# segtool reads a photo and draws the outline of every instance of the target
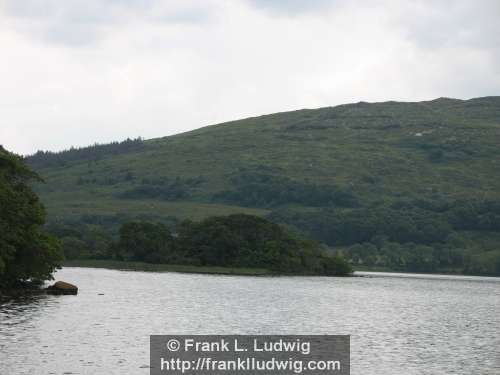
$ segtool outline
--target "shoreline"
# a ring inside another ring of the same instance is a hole
[[[455,269],[447,268],[437,269],[435,272],[417,271],[395,270],[384,267],[360,267],[355,269],[355,273],[356,272],[364,273],[362,272],[385,274],[383,273],[398,274],[404,274],[423,275],[446,276],[462,276],[469,277],[467,276],[484,277],[494,277],[498,278],[500,275],[494,274],[488,274],[466,273],[460,272]]]
[[[70,260],[63,262],[62,267],[93,268],[100,268],[114,270],[148,272],[171,272],[197,274],[227,275],[242,276],[276,276],[297,276],[301,277],[305,276],[309,277],[313,276],[332,277],[356,277],[354,273],[347,275],[327,275],[308,273],[282,273],[263,268],[228,267],[216,266],[173,265],[169,264],[156,264],[141,262],[134,262],[111,260],[101,260],[85,259],[83,260]]]
[[[115,270],[131,271],[150,272],[172,272],[183,273],[204,274],[227,275],[252,276],[272,276],[277,274],[269,270],[261,268],[247,268],[231,267],[209,266],[178,265],[164,264],[156,264],[141,262],[134,262],[111,260],[100,260],[86,259],[84,260],[72,260],[66,261],[61,265],[65,267],[94,268],[101,268]]]
[[[228,275],[243,276],[315,276],[338,277],[369,277],[369,275],[363,275],[363,273],[396,274],[405,274],[435,276],[465,276],[488,277],[500,277],[497,275],[469,274],[460,273],[452,270],[437,270],[437,272],[415,272],[395,270],[374,267],[374,268],[361,267],[354,270],[353,274],[344,276],[331,276],[312,274],[286,274],[274,272],[270,270],[262,268],[229,267],[215,266],[174,265],[168,264],[156,264],[141,262],[134,262],[111,260],[83,259],[79,260],[68,260],[63,263],[61,267],[94,268],[100,268],[114,270],[149,272],[170,272],[200,274]]]

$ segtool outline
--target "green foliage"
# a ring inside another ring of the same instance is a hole
[[[479,254],[466,254],[466,265],[464,269],[464,273],[468,274],[483,275],[500,275],[500,251],[493,251]]]
[[[65,259],[84,259],[88,258],[97,259],[104,259],[109,257],[109,248],[113,241],[113,237],[114,229],[103,224],[100,225],[86,224],[80,221],[63,224],[58,224],[52,223],[46,227],[46,230],[60,239],[62,243]]]
[[[427,244],[444,241],[451,232],[452,228],[441,215],[414,207],[410,209],[397,209],[383,206],[379,207],[363,208],[346,210],[336,209],[324,209],[317,211],[304,212],[294,209],[284,209],[273,212],[269,217],[272,221],[281,222],[300,228],[314,238],[318,238],[325,243],[333,246],[350,245],[367,241],[376,235],[382,235],[395,242],[413,242],[421,244]]]
[[[311,110],[302,110],[257,117],[216,125],[177,135],[133,143],[103,145],[57,153],[39,153],[27,159],[48,182],[36,187],[49,211],[49,221],[73,222],[90,213],[110,217],[120,214],[171,216],[201,220],[209,216],[245,213],[265,216],[272,208],[272,220],[295,227],[313,238],[338,248],[373,242],[377,236],[386,236],[386,242],[398,244],[400,252],[415,251],[423,254],[427,251],[407,244],[431,247],[439,268],[448,267],[458,270],[492,270],[487,264],[497,264],[495,252],[500,247],[498,210],[494,207],[500,200],[500,180],[498,136],[500,129],[500,97],[487,97],[468,100],[440,99],[416,103],[387,102],[383,103],[358,103]],[[409,258],[405,255],[402,263],[377,253],[361,259],[364,264],[410,264]],[[482,248],[481,237],[490,237],[494,248]],[[462,244],[452,245],[449,238],[466,240]],[[169,186],[177,180],[183,186]],[[95,222],[108,230],[111,226]]]
[[[76,237],[71,236],[67,236],[61,239],[63,250],[66,259],[74,259],[81,258],[83,259],[92,257],[97,258],[99,257],[96,255],[92,256],[91,252],[93,249],[84,241]]]
[[[494,236],[489,243],[484,243],[489,233],[498,233],[498,202],[486,201],[445,201],[404,200],[393,204],[354,209],[325,209],[305,212],[299,209],[280,209],[268,215],[271,220],[283,223],[301,230],[309,236],[320,240],[331,246],[349,246],[344,255],[355,265],[376,266],[402,271],[423,272],[433,272],[439,269],[454,269],[458,272],[495,274],[500,253],[493,251],[499,248],[499,239]],[[479,237],[469,240],[463,234],[465,230],[479,232]]]
[[[107,144],[96,144],[92,146],[80,148],[72,148],[68,150],[59,152],[49,152],[39,151],[30,157],[28,161],[31,167],[38,168],[55,167],[64,166],[72,162],[91,161],[96,162],[104,157],[108,157],[111,155],[118,155],[127,153],[140,151],[144,149],[144,144],[141,138],[135,139],[128,139],[122,142],[114,142]]]
[[[77,219],[68,220],[63,222],[53,222],[46,226],[47,231],[61,239],[63,246],[65,258],[70,260],[77,259],[107,259],[113,256],[120,258],[125,258],[125,255],[112,254],[111,244],[119,237],[119,229],[124,224],[133,221],[154,221],[161,223],[169,228],[174,228],[178,220],[174,217],[167,217],[155,214],[142,214],[138,215],[119,213],[121,214],[109,215],[87,214],[82,216]]]
[[[273,275],[273,272],[267,269],[251,268],[219,267],[213,266],[202,266],[154,263],[138,262],[114,260],[107,259],[103,260],[87,259],[83,260],[79,260],[65,261],[63,265],[71,267],[81,267],[102,268],[124,270],[159,272],[171,272],[194,273],[214,274],[235,275],[258,276]]]
[[[234,189],[221,192],[214,195],[214,201],[219,201],[252,207],[270,207],[293,203],[302,204],[308,206],[329,206],[334,205],[344,207],[353,207],[358,205],[358,201],[354,194],[347,189],[343,189],[335,186],[320,185],[309,183],[302,183],[293,181],[286,177],[265,173],[245,170],[239,172],[231,179]]]
[[[59,242],[53,237],[45,233],[41,229],[45,219],[45,212],[38,198],[28,185],[30,181],[38,178],[36,174],[27,168],[20,158],[8,152],[0,146],[0,288],[12,286],[17,283],[29,281],[38,282],[51,278],[52,273],[62,260]]]
[[[178,225],[176,237],[173,237],[165,225],[142,222],[132,222],[124,224],[121,228],[119,241],[111,247],[115,259],[158,263],[245,268],[263,268],[282,273],[297,273],[335,275],[345,275],[353,272],[349,264],[339,256],[331,258],[324,255],[316,243],[290,234],[281,227],[264,219],[249,215],[238,214],[225,217],[211,217],[197,223],[185,221]]]
[[[471,243],[464,241],[459,233],[452,233],[444,243],[435,243],[428,246],[411,243],[401,243],[389,242],[385,237],[374,246],[374,240],[368,243],[358,244],[349,247],[343,254],[355,264],[385,267],[395,270],[415,272],[435,272],[441,270],[446,271],[451,270],[462,273],[471,274],[500,275],[500,269],[496,266],[500,260],[500,252],[496,250],[489,250],[487,246],[476,240]],[[493,248],[497,249],[498,242],[494,242]]]
[[[171,234],[165,225],[160,223],[133,222],[123,224],[120,230],[120,238],[118,243],[114,246],[115,257],[122,260],[143,261],[153,263],[168,263],[172,258],[174,250],[174,240]]]
[[[463,201],[463,200],[454,204],[449,213],[449,220],[457,230],[497,231],[500,231],[500,201],[484,200]]]
[[[118,198],[129,199],[155,199],[171,201],[172,200],[178,200],[186,198],[189,196],[189,187],[185,184],[178,180],[170,183],[158,185],[144,184],[118,194]]]

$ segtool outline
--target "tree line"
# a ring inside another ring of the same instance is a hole
[[[179,222],[173,227],[163,223],[143,221],[130,221],[121,225],[117,238],[108,237],[101,242],[102,250],[97,257],[101,259],[113,259],[117,260],[180,265],[264,268],[280,273],[300,274],[345,275],[352,272],[351,266],[340,256],[326,256],[318,242],[309,240],[288,231],[282,227],[265,219],[251,215],[235,214],[235,215],[210,217],[199,222],[185,221]],[[62,239],[70,251],[77,245],[84,249],[86,243],[71,236],[67,236]],[[91,255],[82,251],[72,255],[76,258],[86,257],[95,258],[97,254]]]
[[[349,209],[335,208],[324,208],[314,211],[307,211],[291,208],[282,208],[274,211],[267,217],[272,221],[285,224],[301,230],[304,234],[338,249],[355,265],[378,266],[394,270],[431,272],[441,269],[451,269],[457,272],[484,274],[500,274],[500,249],[496,246],[500,229],[500,202],[488,200],[435,200],[408,199],[395,202]],[[476,233],[480,234],[483,241],[468,239]],[[483,244],[489,237],[492,244]]]
[[[113,142],[106,144],[99,144],[97,143],[91,146],[78,148],[72,147],[70,149],[57,152],[45,151],[39,151],[34,154],[27,157],[26,162],[32,167],[36,169],[64,166],[71,162],[92,161],[97,161],[109,156],[123,154],[144,149],[146,143],[140,138],[132,139],[128,138],[121,142]]]
[[[214,194],[213,199],[215,201],[241,205],[251,207],[273,207],[293,203],[316,207],[326,206],[355,207],[359,205],[359,200],[349,189],[337,186],[315,184],[315,183],[295,181],[287,177],[260,171],[246,170],[242,170],[230,179],[232,185],[231,189]]]

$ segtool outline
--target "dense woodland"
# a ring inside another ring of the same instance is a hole
[[[289,232],[280,226],[265,219],[245,214],[238,214],[221,217],[210,217],[200,222],[185,221],[177,222],[126,221],[120,225],[117,235],[113,236],[101,226],[92,225],[68,226],[52,226],[52,230],[61,236],[67,259],[105,259],[179,265],[263,268],[279,273],[302,274],[345,275],[352,272],[351,265],[340,256],[327,255],[317,242],[306,239],[302,236]]]
[[[0,289],[20,286],[30,282],[36,284],[51,278],[52,271],[62,263],[62,255],[61,246],[57,238],[44,232],[42,228],[45,221],[45,211],[37,196],[30,188],[30,182],[39,178],[36,174],[26,167],[19,157],[8,152],[0,145]]]
[[[267,215],[267,220],[287,226],[291,231],[328,245],[333,253],[341,254],[351,262],[354,267],[379,268],[415,272],[453,272],[471,274],[500,275],[500,253],[498,246],[500,235],[500,205],[495,201],[457,201],[447,202],[403,200],[395,204],[353,208],[335,207],[320,208],[306,212],[293,206],[278,208]],[[155,222],[174,233],[183,228],[181,221],[174,216],[164,217],[152,214],[139,216],[127,215],[85,215],[80,220],[69,223],[51,223],[47,228],[61,238],[68,258],[121,258],[117,254],[109,255],[109,247],[119,235],[121,229],[131,221]]]
[[[274,212],[268,217],[272,220],[298,228],[304,233],[333,247],[342,249],[341,252],[355,264],[370,267],[377,266],[395,270],[419,272],[435,272],[441,270],[453,270],[457,272],[480,274],[500,274],[500,252],[498,245],[500,230],[500,202],[480,200],[474,201],[439,201],[403,200],[394,204],[348,209],[325,208],[321,210],[305,213],[292,209],[282,209]]]
[[[264,268],[278,273],[334,275],[346,275],[352,272],[351,266],[341,256],[325,256],[317,243],[289,233],[278,225],[261,218],[249,215],[238,214],[224,217],[211,217],[199,222],[184,221],[178,224],[174,234],[169,231],[166,225],[160,223],[138,222],[128,222],[121,226],[118,241],[112,243],[107,256],[111,259],[157,263],[205,266],[242,267],[247,268]]]
[[[299,204],[307,206],[320,207],[330,206],[347,207],[354,207],[360,204],[358,199],[349,189],[336,186],[326,185],[320,185],[309,182],[298,182],[286,177],[271,173],[252,170],[241,170],[230,178],[232,190],[225,190],[214,195],[213,201],[225,202],[250,207],[274,207],[286,204]]]

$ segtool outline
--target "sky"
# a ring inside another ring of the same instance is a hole
[[[217,123],[270,113],[306,108],[315,108],[362,101],[417,101],[445,97],[465,99],[500,94],[500,1],[496,0],[375,0],[357,1],[335,0],[0,0],[0,145],[19,154],[28,154],[40,150],[58,150],[137,137],[152,138],[174,134]]]

